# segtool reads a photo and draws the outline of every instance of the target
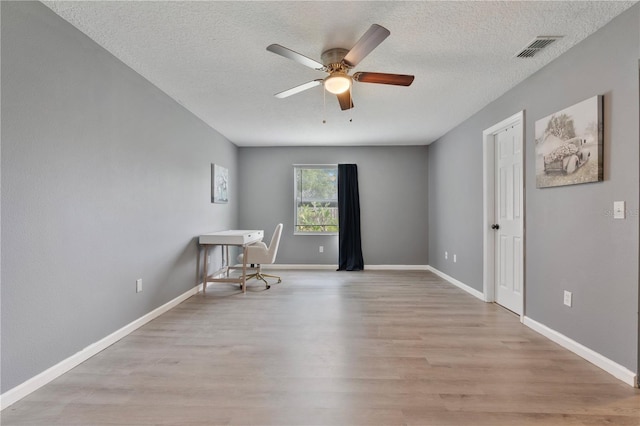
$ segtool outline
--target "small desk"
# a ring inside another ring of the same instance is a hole
[[[200,235],[199,240],[199,244],[204,247],[204,259],[203,270],[204,274],[203,283],[203,293],[206,293],[207,282],[226,282],[239,283],[244,293],[246,293],[246,271],[247,247],[252,244],[261,241],[264,235],[263,230],[227,230]],[[222,246],[222,268],[209,276],[208,266],[209,249],[218,245]],[[230,266],[229,251],[229,246],[236,246],[243,247],[243,263],[242,267],[236,267]],[[231,278],[228,272],[232,269],[242,269],[242,273],[240,277],[236,278]],[[224,274],[224,278],[213,278],[215,275]]]

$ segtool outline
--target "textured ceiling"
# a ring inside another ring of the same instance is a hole
[[[329,145],[412,145],[432,142],[608,22],[636,2],[548,1],[537,2],[433,1],[405,2],[352,2],[330,1],[315,2],[199,1],[191,2],[169,1],[90,1],[74,2],[56,1],[45,4],[238,146]],[[322,51],[335,47],[351,48],[373,22],[390,29],[391,35],[353,70],[416,75],[411,87],[356,83],[353,89],[354,110],[341,111],[334,95],[325,95],[321,86],[284,99],[276,99],[273,94],[327,75],[266,51],[268,44],[277,43],[319,61]],[[538,35],[560,35],[565,36],[532,59],[518,59],[513,56]]]

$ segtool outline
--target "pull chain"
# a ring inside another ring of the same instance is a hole
[[[324,88],[324,84],[322,89],[323,93],[323,118],[322,123],[325,124],[326,124],[326,91]]]
[[[353,120],[352,112],[353,110],[353,104],[352,100],[353,100],[352,94],[353,90],[353,85],[352,85],[349,91],[350,112],[350,117],[349,122],[351,123]]]

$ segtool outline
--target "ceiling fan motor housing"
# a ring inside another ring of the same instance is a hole
[[[323,52],[321,56],[321,60],[325,67],[330,68],[337,66],[335,65],[340,65],[345,66],[342,61],[349,51],[348,49],[338,48],[333,48],[327,50]]]

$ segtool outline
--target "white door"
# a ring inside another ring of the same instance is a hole
[[[494,135],[495,151],[495,205],[494,209],[495,215],[494,222],[491,227],[495,233],[495,252],[494,287],[495,301],[506,308],[522,316],[523,310],[523,177],[523,159],[522,120],[501,130]]]

